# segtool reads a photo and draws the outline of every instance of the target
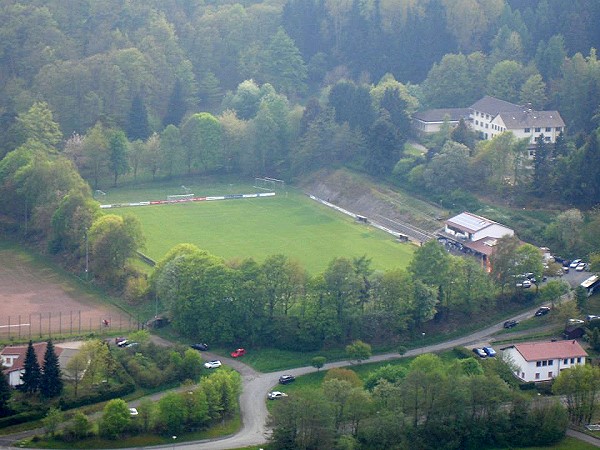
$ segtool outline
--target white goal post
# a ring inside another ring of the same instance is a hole
[[[167,201],[175,201],[188,200],[192,200],[195,196],[195,194],[191,193],[189,194],[167,195]]]
[[[286,189],[285,181],[273,178],[267,177],[255,177],[254,184],[254,188],[265,190],[274,190],[285,191]]]

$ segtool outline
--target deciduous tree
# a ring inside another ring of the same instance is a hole
[[[116,186],[118,177],[127,173],[130,168],[128,159],[129,143],[123,131],[118,130],[110,133],[108,140],[109,158],[109,166],[114,178],[114,186]]]
[[[346,352],[348,356],[351,360],[355,360],[359,363],[370,358],[372,353],[370,345],[361,341],[362,340],[357,340],[346,346]]]
[[[135,255],[136,251],[143,246],[143,238],[139,222],[136,218],[129,216],[124,217],[113,215],[107,215],[101,217],[94,222],[89,233],[91,257],[90,262],[94,275],[110,283],[117,285],[124,272],[127,260]]]
[[[121,436],[128,427],[131,421],[130,412],[127,403],[121,399],[113,399],[108,402],[104,408],[102,417],[99,424],[99,430],[101,435],[109,439],[116,439]]]

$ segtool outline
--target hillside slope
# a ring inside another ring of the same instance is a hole
[[[386,186],[380,185],[367,177],[344,169],[331,171],[323,170],[310,175],[299,183],[299,187],[305,192],[327,201],[393,229],[410,236],[411,240],[422,241],[433,234],[443,226],[443,219],[447,218],[449,212],[433,205],[409,196],[399,191],[395,191]]]

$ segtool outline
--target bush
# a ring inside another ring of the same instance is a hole
[[[59,405],[62,410],[70,409],[93,404],[109,400],[127,395],[135,390],[135,384],[131,381],[112,387],[108,387],[96,393],[82,396],[70,399],[60,398]]]
[[[401,356],[405,354],[407,352],[407,348],[406,347],[401,345],[402,346],[398,346],[397,351]]]
[[[473,356],[473,353],[468,349],[465,347],[459,346],[453,348],[453,352],[458,359],[464,359],[469,358]]]
[[[328,371],[324,378],[324,382],[333,379],[337,379],[347,381],[354,387],[358,387],[362,386],[362,383],[356,372],[349,369],[343,368],[333,368]]]

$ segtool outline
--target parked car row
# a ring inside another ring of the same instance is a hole
[[[497,353],[496,352],[493,348],[489,346],[484,346],[486,347],[478,348],[473,348],[472,351],[479,357],[483,359],[484,358],[491,357],[495,357]]]

